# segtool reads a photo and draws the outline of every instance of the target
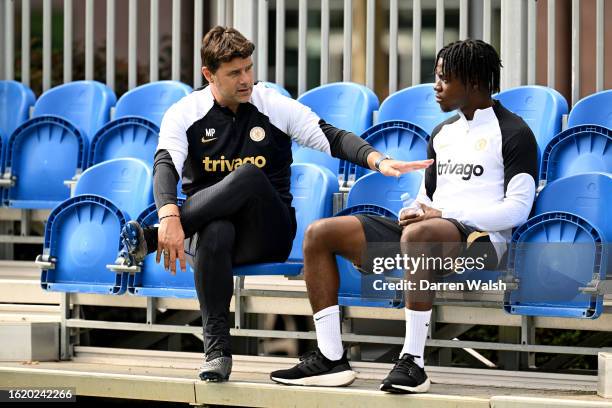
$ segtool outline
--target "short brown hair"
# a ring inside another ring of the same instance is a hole
[[[246,58],[252,55],[255,45],[244,37],[238,30],[229,27],[215,26],[205,35],[202,41],[201,52],[202,64],[206,67],[213,73],[217,70],[222,63],[230,61],[235,58]]]

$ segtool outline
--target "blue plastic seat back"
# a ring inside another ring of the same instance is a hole
[[[90,142],[97,130],[110,120],[110,110],[116,101],[115,93],[106,85],[96,81],[76,81],[54,87],[41,95],[35,104],[33,117],[39,117],[45,115],[54,115],[59,116],[67,120],[84,132]]]
[[[87,138],[74,126],[68,121],[56,116],[44,116],[28,120],[15,130],[8,143],[5,162],[7,170],[15,180],[15,185],[5,189],[4,200],[8,206],[16,208],[52,208],[70,196],[70,190],[63,182],[73,179],[83,168],[86,159],[85,154],[88,145]]]
[[[75,187],[75,195],[86,194],[96,194],[106,198],[134,219],[153,202],[152,173],[149,167],[141,160],[129,158],[123,158],[104,162],[91,167],[82,174]]]
[[[590,124],[598,125],[612,129],[612,90],[604,90],[588,96],[578,101],[570,111],[568,119],[568,128],[581,125]]]
[[[568,113],[568,105],[564,97],[554,89],[542,86],[532,85],[527,86],[521,86],[503,91],[493,97],[500,101],[504,107],[521,117],[529,126],[534,134],[541,152],[543,152],[550,140],[561,131],[562,120],[562,116]]]
[[[536,204],[536,215],[548,212],[560,211],[578,215],[600,230],[604,237],[612,242],[612,212],[609,207],[609,203],[612,198],[612,173],[593,172],[565,177],[547,184],[537,197]]]
[[[262,81],[263,84],[268,88],[274,89],[279,93],[285,96],[290,98],[292,97],[291,95],[285,88],[278,84],[271,82]]]
[[[101,128],[95,135],[90,148],[88,166],[91,166],[109,160],[128,157],[140,159],[153,168],[154,156],[158,144],[159,132],[159,127],[148,120],[140,117],[124,117],[110,122]]]
[[[403,121],[387,121],[376,125],[366,131],[362,137],[377,150],[390,156],[395,159],[408,161],[419,160],[423,160],[427,158],[427,154],[428,134],[422,129],[411,123]],[[372,170],[357,166],[351,165],[349,172],[354,174],[355,180],[363,175],[373,171]],[[350,173],[349,178],[354,176]]]
[[[407,173],[399,177],[388,177],[378,173],[370,173],[358,179],[349,192],[346,205],[349,207],[365,204],[375,205],[380,207],[387,208],[397,215],[402,207],[401,195],[406,192],[410,193],[411,197],[416,198],[422,180],[423,174],[419,171]]]
[[[42,270],[41,285],[43,289],[53,291],[106,294],[122,294],[127,289],[127,274],[115,274],[106,269],[106,265],[115,262],[120,243],[119,238],[120,230],[127,220],[127,215],[119,209],[111,202],[103,197],[91,195],[80,195],[66,200],[53,209],[47,221],[45,235],[44,254],[56,259],[55,269]]]
[[[317,165],[328,170],[337,177],[339,172],[340,160],[320,151],[300,146],[294,143],[292,150],[293,163],[299,164],[300,163]]]
[[[348,82],[340,82],[323,85],[306,92],[299,97],[298,101],[312,109],[322,119],[336,127],[360,135],[372,125],[372,114],[378,108],[379,102],[375,94],[368,88],[362,85]],[[339,160],[321,152],[299,146],[293,150],[293,158],[295,163],[309,163],[328,168],[333,174],[338,174]]]
[[[543,154],[540,179],[545,179],[549,182],[566,176],[589,172],[612,172],[612,130],[604,127],[593,125],[580,125],[565,130],[549,142]]]
[[[188,261],[186,264],[186,272],[180,271],[180,266],[177,262],[177,273],[174,275],[164,269],[163,262],[163,258],[158,265],[156,262],[156,251],[145,257],[141,272],[129,275],[128,292],[133,295],[142,296],[168,297],[181,298],[197,298],[194,280],[194,272]],[[154,203],[152,204],[138,216],[137,221],[144,227],[152,226],[158,223],[157,209]],[[179,200],[179,205],[182,205],[183,200]]]
[[[378,122],[382,122],[392,120],[398,120],[407,121],[417,125],[424,130],[430,135],[435,127],[442,122],[455,114],[455,112],[443,112],[435,99],[435,93],[433,89],[434,84],[428,83],[414,86],[398,91],[388,96],[382,103],[379,110],[378,118]]]
[[[5,143],[15,129],[29,118],[29,108],[35,104],[35,95],[27,86],[18,82],[10,80],[0,81],[0,135]]]
[[[291,192],[293,196],[292,204],[296,211],[297,229],[296,236],[294,240],[292,249],[288,261],[303,262],[302,245],[306,229],[312,222],[332,215],[333,194],[338,192],[338,185],[337,180],[331,172],[324,168],[309,164],[293,164],[291,167]]]
[[[192,92],[192,88],[186,84],[176,81],[161,81],[153,82],[139,86],[127,92],[121,96],[117,102],[114,119],[117,119],[129,116],[135,116],[144,117],[160,127],[163,116],[168,108],[188,94]]]
[[[603,310],[603,296],[591,293],[584,293],[579,289],[586,286],[596,276],[600,279],[606,278],[607,251],[602,250],[601,244],[604,239],[599,230],[582,217],[568,212],[545,212],[532,218],[516,230],[508,257],[508,266],[518,280],[518,289],[506,292],[504,303],[505,310],[512,314],[580,318],[597,318]]]
[[[321,118],[327,122],[338,128],[349,131],[359,135],[372,126],[372,116],[374,111],[378,108],[379,104],[378,98],[369,88],[355,83],[345,82],[339,82],[320,86],[306,92],[299,97],[298,101],[309,107]]]

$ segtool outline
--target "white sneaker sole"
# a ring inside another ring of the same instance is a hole
[[[274,377],[270,379],[279,383],[291,385],[313,386],[336,387],[347,386],[354,382],[356,375],[355,371],[348,370],[336,373],[314,376],[297,379],[286,379]]]
[[[431,383],[429,377],[425,382],[415,387],[412,387],[392,384],[391,386],[392,388],[406,392],[413,393],[423,393],[427,392],[430,388]],[[388,389],[384,390],[383,389],[383,384],[381,384],[379,389],[380,389],[387,392],[394,392]]]

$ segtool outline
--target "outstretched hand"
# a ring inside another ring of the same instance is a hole
[[[402,174],[407,173],[412,171],[424,169],[430,166],[434,161],[433,159],[414,161],[409,162],[391,159],[386,159],[388,160],[383,160],[380,164],[380,171],[383,175],[387,176],[391,176],[398,177]]]

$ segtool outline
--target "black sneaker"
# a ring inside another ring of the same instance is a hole
[[[306,353],[299,358],[300,362],[292,368],[284,370],[273,371],[270,375],[271,380],[283,384],[291,385],[320,386],[336,387],[341,386],[348,386],[355,380],[356,374],[350,367],[345,350],[341,359],[336,361],[329,360],[317,349]]]
[[[147,246],[142,227],[137,222],[132,220],[126,223],[122,229],[120,235],[122,246],[118,256],[115,262],[115,264],[127,266],[141,266],[143,261],[147,254]]]
[[[394,359],[395,366],[381,383],[380,390],[395,393],[423,393],[428,391],[431,383],[424,370],[416,364],[414,360],[417,357],[405,352],[399,359]]]
[[[232,369],[232,357],[230,353],[227,353],[221,350],[214,350],[205,355],[204,361],[199,371],[199,378],[204,381],[211,382],[219,382],[228,380]]]

